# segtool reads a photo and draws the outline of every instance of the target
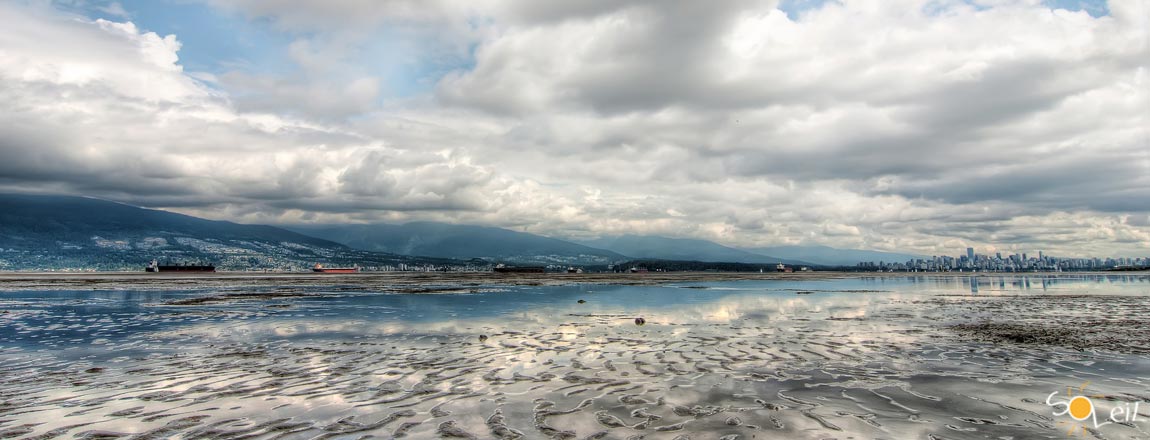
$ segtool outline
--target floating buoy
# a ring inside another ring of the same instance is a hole
[[[644,318],[640,317],[639,317],[635,319],[635,324],[641,326],[645,324],[646,322]]]
[[[479,337],[479,341],[481,342],[485,342],[488,338],[488,336],[486,335],[480,335]]]
[[[586,301],[582,299],[579,299],[577,302],[577,303],[582,304],[586,303]]]

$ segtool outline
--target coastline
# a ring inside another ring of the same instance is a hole
[[[721,272],[584,273],[580,274],[552,273],[432,272],[365,272],[350,274],[320,274],[305,272],[266,273],[261,272],[165,273],[134,272],[95,272],[73,273],[51,272],[0,272],[0,290],[25,289],[31,286],[49,289],[83,287],[90,288],[113,284],[120,288],[155,286],[173,280],[196,280],[197,287],[227,286],[264,286],[275,285],[284,281],[297,281],[313,285],[328,282],[352,282],[365,288],[377,287],[391,292],[393,287],[431,285],[485,286],[635,285],[663,285],[696,282],[765,281],[770,280],[793,281],[808,281],[860,278],[978,278],[1027,277],[1068,278],[1092,276],[1147,277],[1150,273],[1088,271],[1078,272],[1035,272],[1013,273],[983,272],[866,272],[820,271],[787,273]]]

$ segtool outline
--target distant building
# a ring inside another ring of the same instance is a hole
[[[967,256],[968,260],[973,261],[975,257],[974,250],[972,247],[968,247],[967,250]]]

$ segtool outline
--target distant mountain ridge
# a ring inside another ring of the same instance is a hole
[[[767,264],[811,265],[811,263],[801,260],[760,254],[721,245],[710,241],[698,239],[671,238],[656,236],[623,235],[583,241],[585,245],[602,248],[638,259],[653,259],[710,262],[721,262]]]
[[[166,211],[140,208],[120,203],[84,197],[0,194],[0,270],[48,270],[56,268],[115,270],[139,268],[150,259],[188,262],[211,261],[223,269],[274,269],[299,270],[316,263],[383,267],[404,264],[426,264],[463,265],[463,261],[478,258],[494,263],[601,266],[639,259],[695,262],[827,266],[852,266],[861,261],[903,261],[922,257],[918,255],[813,246],[785,246],[742,249],[725,246],[707,240],[627,235],[575,242],[493,227],[415,221],[407,224],[303,225],[280,227],[207,220]]]
[[[744,249],[750,252],[774,255],[779,257],[807,261],[814,264],[826,266],[853,266],[861,262],[902,262],[919,258],[928,258],[921,255],[853,249],[840,249],[827,246],[792,246],[783,246],[767,247]]]
[[[415,263],[411,257],[357,251],[337,243],[266,225],[247,225],[224,221],[215,221],[159,210],[147,209],[99,199],[70,196],[0,194],[0,270],[47,270],[60,269],[141,270],[150,259],[184,262],[212,262],[222,269],[301,269],[316,263],[379,265]]]
[[[221,239],[255,239],[265,241],[288,241],[325,246],[337,245],[332,242],[265,225],[247,225],[224,221],[214,221],[166,211],[141,208],[117,202],[74,196],[0,195],[0,224],[4,225],[0,237],[14,238],[26,234],[53,234],[64,240],[84,241],[94,234],[110,234],[136,231],[142,229],[181,231],[191,231]]]
[[[309,225],[284,226],[291,230],[343,244],[356,249],[417,256],[462,259],[480,258],[494,262],[548,264],[605,265],[628,257],[606,250],[594,248],[558,239],[493,227],[427,222],[412,222],[403,224]]]

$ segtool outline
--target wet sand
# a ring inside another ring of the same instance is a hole
[[[280,286],[286,283],[299,287],[314,286],[345,286],[361,290],[391,293],[432,293],[456,291],[470,286],[491,285],[516,286],[548,286],[582,284],[643,285],[717,281],[763,280],[814,280],[856,277],[860,274],[840,272],[756,273],[710,272],[592,273],[578,274],[556,273],[529,274],[477,272],[367,272],[348,274],[233,272],[199,273],[193,274],[130,272],[64,273],[10,273],[0,273],[0,290],[35,289],[76,289],[89,288],[146,289],[151,288],[170,289],[182,286],[209,287],[215,286],[242,287]],[[898,276],[879,273],[865,276]]]
[[[1042,403],[1048,392],[1091,382],[1090,391],[1108,396],[1107,402],[1150,401],[1150,364],[1146,342],[1150,295],[1139,294],[1145,283],[1119,295],[970,295],[935,287],[911,295],[877,281],[871,289],[833,284],[849,275],[814,276],[779,287],[764,282],[742,291],[747,275],[709,274],[684,275],[503,277],[443,276],[403,280],[390,276],[352,276],[317,292],[307,287],[331,282],[331,277],[304,277],[285,286],[280,277],[256,277],[250,282],[224,276],[189,281],[206,290],[184,300],[145,301],[143,314],[92,314],[93,300],[70,299],[66,308],[46,308],[7,298],[2,318],[11,330],[0,341],[0,438],[595,438],[702,439],[803,438],[1064,438],[1075,426]],[[622,278],[655,293],[689,295],[699,300],[662,308],[602,305],[633,290],[602,292],[594,287],[575,291],[560,304],[501,315],[439,316],[430,321],[324,317],[334,304],[371,289],[464,289],[441,293],[448,298],[479,300],[507,295],[499,286],[560,286],[574,283],[619,284]],[[186,281],[100,275],[103,289],[174,289]],[[43,280],[38,276],[0,284],[5,289],[76,289],[92,277]],[[1146,438],[1148,425],[1128,422],[1075,433],[1090,438]],[[73,328],[95,329],[96,340],[80,340]],[[1139,414],[1150,419],[1150,403]]]

